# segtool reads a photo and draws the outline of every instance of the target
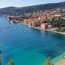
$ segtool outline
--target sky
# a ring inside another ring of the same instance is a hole
[[[41,4],[52,3],[62,2],[65,1],[65,0],[0,0],[0,8],[9,7],[11,6],[20,7],[28,6]]]

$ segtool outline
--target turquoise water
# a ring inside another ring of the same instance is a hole
[[[7,65],[8,59],[10,57],[12,57],[13,58],[16,65],[44,65],[44,63],[47,57],[49,56],[53,59],[58,56],[64,53],[65,49],[65,36],[59,34],[48,32],[44,32],[30,28],[27,26],[20,24],[10,24],[8,23],[8,19],[5,17],[0,17],[0,49],[2,50],[3,60],[3,65]]]

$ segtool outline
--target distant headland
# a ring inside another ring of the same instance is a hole
[[[21,16],[19,15],[24,16],[30,16],[35,12],[43,11],[47,10],[60,8],[61,10],[64,9],[65,9],[65,2],[61,2],[59,3],[54,3],[42,4],[33,6],[23,7],[12,7],[0,8],[0,15],[14,15],[19,16],[17,15]]]

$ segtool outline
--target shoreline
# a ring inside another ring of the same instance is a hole
[[[24,23],[20,23],[22,24],[32,28],[35,29],[42,31],[52,32],[55,33],[63,35],[65,35],[65,32],[62,32],[54,31],[58,28],[53,28],[45,30],[44,30],[39,27],[30,26],[30,25]]]
[[[51,29],[47,30],[43,30],[39,27],[34,27],[30,26],[33,28],[38,30],[43,31],[51,32],[63,35],[65,35],[65,32],[58,32],[54,30],[49,30]]]
[[[37,27],[32,27],[32,28],[43,31],[51,32],[63,35],[65,35],[65,32],[56,32],[58,31],[47,29],[49,30],[42,30],[41,28]]]
[[[63,32],[51,31],[52,32],[60,34],[65,35],[65,32]]]

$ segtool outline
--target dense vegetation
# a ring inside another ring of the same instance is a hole
[[[55,31],[61,32],[65,32],[65,20],[60,18],[58,20],[53,18],[50,22],[50,20],[47,22],[53,26],[53,27],[57,27],[58,29]]]
[[[52,21],[48,21],[50,24],[56,27],[62,27],[60,26],[65,27],[65,20],[64,19],[60,19],[60,17],[58,20],[53,18]]]

